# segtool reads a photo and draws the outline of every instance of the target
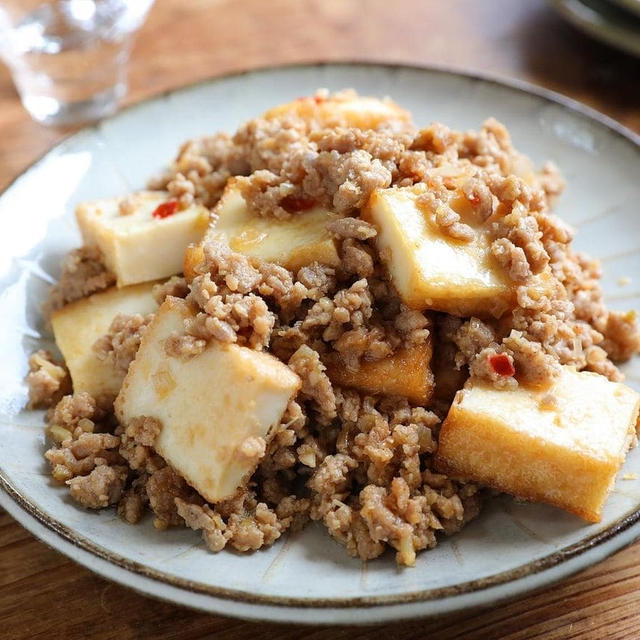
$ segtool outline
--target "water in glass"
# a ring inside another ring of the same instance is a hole
[[[35,2],[27,0],[0,0],[0,53],[10,69],[25,107],[36,120],[48,124],[62,125],[97,119],[113,111],[126,92],[126,67],[131,45],[131,35],[141,24],[154,0],[59,0],[55,2]]]

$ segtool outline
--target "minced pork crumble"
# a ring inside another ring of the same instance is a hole
[[[169,296],[183,297],[196,312],[181,335],[173,335],[164,344],[167,357],[192,358],[214,340],[270,352],[301,376],[302,386],[268,442],[259,437],[243,444],[243,454],[261,460],[248,483],[232,499],[209,505],[153,448],[162,425],[151,418],[137,419],[126,425],[116,423],[111,400],[70,392],[68,372],[42,350],[30,358],[31,405],[50,406],[47,417],[53,445],[46,453],[54,480],[67,485],[73,499],[93,510],[113,505],[126,522],[136,523],[150,509],[157,529],[185,525],[201,532],[208,547],[216,552],[228,545],[242,552],[272,544],[287,530],[318,520],[354,556],[371,560],[392,546],[400,564],[412,565],[417,551],[436,546],[439,533],[453,534],[479,513],[484,491],[474,484],[454,480],[432,469],[440,425],[456,392],[470,375],[507,388],[528,382],[541,383],[556,375],[560,364],[570,364],[618,380],[622,377],[616,365],[638,351],[640,339],[634,315],[608,311],[603,303],[598,263],[572,250],[572,230],[550,211],[564,184],[550,164],[528,181],[521,176],[531,168],[528,160],[513,148],[506,128],[491,118],[476,132],[456,132],[439,123],[420,130],[401,116],[366,131],[337,120],[331,128],[285,113],[281,117],[258,118],[243,125],[233,136],[222,133],[184,143],[169,172],[152,181],[152,188],[168,190],[183,209],[196,202],[213,209],[230,177],[239,176],[240,189],[251,210],[261,216],[288,218],[318,204],[347,217],[332,222],[328,230],[337,239],[341,264],[336,270],[313,262],[294,273],[276,264],[253,261],[218,243],[204,244],[204,257],[191,284],[178,276],[154,288],[158,302]],[[476,233],[449,207],[450,187],[439,167],[458,166],[470,175],[462,190],[491,238],[490,251],[512,280],[518,304],[482,318],[413,311],[402,304],[376,249],[377,229],[358,215],[375,189],[424,183],[429,187],[418,204],[437,212],[435,220],[443,233],[465,243]],[[425,343],[433,339],[436,392],[428,407],[414,406],[404,397],[374,396],[331,384],[323,363],[329,354],[338,353],[349,370]],[[46,306],[52,310],[114,284],[95,249],[80,248],[70,253]],[[152,316],[118,316],[93,348],[98,356],[126,372]],[[543,288],[534,277],[550,265],[552,279]],[[120,213],[128,214],[126,199]]]

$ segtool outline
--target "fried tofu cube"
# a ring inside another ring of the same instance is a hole
[[[332,383],[374,395],[396,395],[406,397],[415,405],[426,405],[432,396],[434,385],[433,375],[430,368],[432,352],[431,340],[412,348],[402,348],[386,358],[374,361],[362,361],[358,370],[347,369],[340,355],[334,352],[328,355],[324,360],[328,376]]]
[[[228,245],[232,250],[252,258],[268,262],[274,262],[294,272],[300,268],[315,261],[335,268],[341,263],[335,241],[327,229],[327,225],[339,216],[320,207],[316,207],[285,220],[272,219],[256,215],[248,209],[237,185],[234,180],[230,180],[221,199],[214,211],[214,221],[204,240],[221,241]],[[183,271],[189,281],[195,274],[195,269],[202,260],[202,246],[190,246],[185,255]]]
[[[524,499],[549,503],[571,512],[591,522],[597,522],[601,519],[602,509],[629,447],[635,443],[640,397],[636,392],[622,384],[611,382],[601,375],[589,372],[576,372],[573,368],[563,367],[559,376],[548,390],[533,390],[519,387],[514,390],[500,390],[472,380],[458,394],[441,428],[436,463],[439,470],[450,475],[478,482]]]
[[[171,202],[169,193],[159,191],[146,191],[127,196],[127,215],[122,214],[120,206],[121,199],[100,200],[80,204],[75,212],[85,245],[99,246],[103,254],[106,265],[116,276],[118,287],[169,277],[182,272],[184,252],[189,244],[201,241],[209,222],[209,211],[198,204],[181,211],[173,210],[176,206]],[[153,215],[159,206],[169,202],[165,211],[160,210],[160,215]]]
[[[113,399],[119,391],[125,374],[115,370],[111,363],[99,359],[91,348],[97,339],[106,333],[113,319],[119,314],[140,314],[145,315],[156,310],[157,306],[151,292],[154,283],[145,283],[119,289],[113,288],[70,303],[51,314],[51,321],[56,343],[64,358],[72,379],[74,391],[85,391],[96,397],[108,397]]]
[[[428,187],[422,183],[410,187],[375,190],[362,216],[378,228],[377,242],[381,257],[388,267],[393,283],[403,301],[412,309],[433,309],[461,316],[494,314],[499,315],[510,306],[514,296],[514,290],[507,275],[490,253],[488,235],[476,225],[474,239],[467,243],[445,235],[416,201]],[[473,220],[466,216],[465,201],[461,198],[456,204],[463,221],[473,227]]]
[[[300,379],[291,369],[271,355],[234,344],[225,344],[215,341],[210,342],[200,354],[187,358],[168,356],[165,350],[165,340],[175,332],[184,334],[184,322],[192,313],[184,301],[169,296],[161,306],[144,335],[137,355],[129,370],[115,405],[117,418],[126,425],[135,417],[150,417],[159,421],[162,426],[154,447],[206,500],[213,503],[230,497],[248,479],[263,455],[273,427],[278,425],[289,403],[301,385]]]
[[[358,96],[354,91],[344,91],[326,96],[319,94],[314,96],[304,97],[272,108],[262,116],[266,119],[277,119],[289,116],[295,116],[309,123],[314,123],[318,128],[339,127],[354,127],[362,129],[374,129],[383,124],[407,124],[411,122],[411,114],[388,98],[381,99],[372,97]]]

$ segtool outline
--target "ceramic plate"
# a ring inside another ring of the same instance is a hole
[[[586,33],[609,45],[636,56],[640,56],[640,11],[640,0],[616,0],[612,3],[604,0],[550,0],[551,5],[569,22]]]
[[[43,330],[39,308],[47,288],[56,276],[62,254],[81,242],[73,218],[73,207],[81,200],[113,196],[143,187],[147,178],[171,159],[183,140],[220,129],[232,131],[243,121],[274,105],[317,89],[353,87],[364,94],[389,95],[413,112],[418,124],[438,120],[460,129],[478,127],[490,114],[505,122],[517,146],[539,163],[551,158],[563,169],[568,185],[557,210],[579,230],[576,246],[602,259],[607,300],[614,309],[640,307],[640,218],[636,213],[640,195],[640,146],[635,136],[599,114],[541,90],[443,71],[404,67],[342,64],[279,68],[220,78],[154,98],[67,139],[20,176],[0,198],[0,336],[0,484],[0,504],[21,523],[48,544],[101,575],[148,594],[207,611],[250,618],[311,623],[361,623],[437,614],[488,604],[542,586],[596,562],[640,537],[640,481],[620,480],[606,506],[602,523],[591,525],[552,507],[518,503],[506,497],[491,500],[479,518],[455,537],[443,539],[437,549],[421,554],[414,569],[397,569],[391,554],[366,564],[352,558],[317,525],[281,540],[272,548],[249,555],[207,552],[198,534],[186,529],[157,532],[149,518],[136,527],[124,524],[112,510],[89,512],[71,502],[65,490],[52,485],[42,455],[45,448],[42,412],[24,412],[27,355],[38,346],[51,344]],[[630,453],[623,473],[640,473],[640,449]],[[640,362],[634,361],[626,369],[630,384],[640,388]],[[621,287],[621,276],[632,276],[632,283]]]

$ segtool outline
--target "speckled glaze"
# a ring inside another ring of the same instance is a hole
[[[352,558],[318,526],[308,526],[302,533],[285,537],[270,549],[249,555],[228,552],[209,554],[197,534],[189,530],[155,531],[149,518],[136,527],[123,523],[112,510],[89,512],[72,503],[65,490],[51,485],[42,455],[45,448],[42,412],[24,412],[27,354],[39,345],[50,346],[38,309],[50,282],[55,279],[62,254],[80,243],[72,212],[80,200],[118,195],[144,186],[146,179],[171,159],[184,139],[220,129],[231,130],[268,107],[322,87],[333,89],[352,87],[365,94],[389,95],[411,110],[420,125],[438,120],[460,129],[477,127],[492,114],[508,126],[517,146],[539,163],[552,158],[562,169],[569,185],[556,210],[579,230],[577,246],[602,259],[605,272],[603,283],[609,305],[619,309],[640,308],[640,215],[640,145],[637,138],[609,120],[578,105],[535,89],[443,71],[403,67],[346,64],[287,67],[220,78],[149,100],[68,139],[23,173],[0,198],[0,335],[0,486],[0,505],[42,540],[97,573],[148,594],[207,611],[250,618],[309,623],[363,623],[437,614],[487,604],[540,587],[589,566],[640,537],[640,481],[619,480],[598,525],[590,525],[551,507],[518,503],[504,496],[491,501],[478,519],[457,536],[443,539],[437,549],[420,554],[415,568],[398,570],[391,554],[367,564]],[[640,367],[637,359],[626,367],[629,384],[640,389]],[[640,449],[629,454],[623,473],[640,473]],[[632,283],[621,285],[623,275]]]

